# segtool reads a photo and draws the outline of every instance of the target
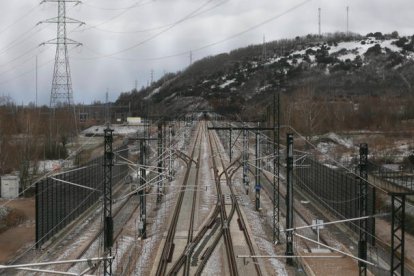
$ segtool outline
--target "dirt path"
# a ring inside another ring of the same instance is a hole
[[[14,227],[10,228],[4,232],[0,234],[0,264],[5,264],[13,258],[19,251],[32,245],[33,245],[35,238],[35,198],[30,198],[28,199],[20,199],[14,200],[8,203],[7,206],[13,209],[23,212],[26,218],[22,223]],[[0,200],[0,205],[4,204],[8,200]]]

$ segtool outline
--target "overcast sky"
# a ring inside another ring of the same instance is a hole
[[[318,8],[322,8],[322,32],[346,31],[346,7],[349,6],[350,31],[364,34],[377,31],[389,33],[395,30],[404,35],[414,35],[414,0],[271,0],[83,0],[83,4],[74,7],[72,3],[67,3],[67,16],[85,22],[84,27],[73,24],[68,25],[68,37],[80,42],[85,46],[70,50],[70,61],[75,102],[90,103],[96,100],[105,101],[105,92],[109,91],[110,100],[115,100],[121,92],[133,89],[137,80],[139,88],[149,82],[152,69],[154,73],[154,79],[158,79],[166,72],[175,72],[189,66],[191,50],[194,60],[224,52],[240,47],[262,43],[264,35],[267,41],[304,35],[318,32]],[[38,104],[49,104],[55,49],[55,45],[37,46],[41,43],[56,37],[56,24],[36,24],[40,21],[57,16],[57,3],[46,3],[39,5],[40,0],[0,0],[0,95],[10,95],[18,104],[35,102],[36,80],[35,60],[38,55]]]

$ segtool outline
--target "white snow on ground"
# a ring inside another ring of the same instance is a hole
[[[255,208],[251,200],[250,201],[246,195],[247,200],[243,200],[241,206],[246,216],[246,223],[248,223],[251,229],[251,233],[253,234],[253,239],[259,248],[260,252],[256,252],[257,255],[278,255],[275,250],[273,243],[269,239],[268,241],[267,235],[263,227],[265,221],[260,218],[258,213],[254,210]],[[274,272],[274,275],[288,275],[284,263],[277,259],[268,259]],[[245,195],[241,177],[241,174],[235,174],[233,177],[233,181],[236,194]],[[235,147],[237,151],[235,149],[234,156],[241,154],[240,147]],[[222,143],[219,143],[220,150],[224,151]],[[271,218],[272,214],[263,218],[266,219]],[[265,204],[265,198],[262,198],[262,204]],[[223,157],[227,157],[226,153]]]
[[[339,60],[344,61],[350,60],[351,61],[355,59],[357,55],[358,54],[352,53],[347,53],[349,54],[342,55],[338,57]]]
[[[223,272],[221,272],[222,262],[220,254],[212,254],[211,258],[207,263],[203,271],[203,275],[210,276],[214,276],[219,275]]]
[[[326,136],[338,144],[345,146],[347,148],[352,148],[354,146],[353,143],[352,139],[348,138],[341,137],[336,134],[331,132],[332,133],[328,133]]]
[[[10,212],[10,208],[5,206],[0,206],[0,220],[1,220],[6,217],[9,213]]]
[[[202,148],[202,154],[201,158],[203,159],[201,170],[200,183],[207,183],[210,185],[201,187],[199,188],[202,189],[201,196],[202,196],[201,203],[201,212],[203,215],[209,212],[213,201],[214,201],[213,194],[213,190],[215,189],[214,185],[214,181],[212,172],[209,167],[209,162],[208,141],[207,138],[203,139]]]
[[[157,88],[152,91],[145,97],[143,98],[146,100],[150,99],[151,97],[158,93],[159,93],[161,87],[159,87]]]
[[[326,154],[333,148],[334,148],[334,145],[331,144],[333,143],[321,142],[319,144],[318,142],[317,148],[321,153]]]
[[[148,275],[151,270],[151,267],[147,266],[153,263],[152,259],[156,253],[158,243],[161,239],[161,237],[165,230],[164,223],[168,220],[167,218],[169,211],[174,205],[174,194],[169,193],[165,198],[162,204],[156,214],[149,229],[147,229],[148,233],[147,239],[141,241],[142,245],[141,250],[141,254],[136,264],[135,269],[134,275]],[[147,210],[150,210],[154,208],[153,203],[147,203]],[[176,186],[176,181],[173,181],[170,183],[171,187]]]
[[[154,256],[157,250],[159,242],[167,227],[166,223],[170,214],[170,210],[172,210],[175,205],[176,197],[177,193],[167,193],[163,200],[163,202],[156,214],[148,231],[148,238],[142,241],[142,245],[141,254],[136,264],[135,268],[134,275],[148,275],[152,269],[148,265],[152,265]],[[189,137],[192,127],[181,127],[183,131],[179,131],[176,135],[178,142],[175,146],[177,148],[184,151],[189,144],[189,141],[184,139]],[[177,175],[175,180],[171,182],[168,187],[173,191],[178,187],[177,179],[181,177]],[[184,171],[181,163],[176,160],[174,161],[175,171]],[[151,210],[153,207],[151,203],[147,203],[147,210]],[[180,168],[176,167],[180,166]]]
[[[339,60],[344,61],[348,59],[352,61],[359,55],[363,59],[366,52],[370,48],[377,44],[381,46],[383,52],[385,52],[385,48],[387,48],[394,52],[400,53],[403,49],[393,44],[397,39],[382,40],[378,40],[374,38],[370,37],[357,41],[344,42],[340,42],[336,45],[329,46],[328,43],[324,45],[330,49],[328,51],[330,55],[336,55]],[[292,52],[290,56],[299,55],[304,55],[307,50],[311,50],[316,51],[320,49],[320,46],[314,46],[298,51]],[[273,57],[265,64],[269,65],[274,63],[280,61],[281,57]],[[316,61],[315,60],[315,55],[308,55],[312,62]],[[302,59],[298,59],[298,63],[299,65]],[[287,62],[292,65],[291,59]],[[409,57],[413,58],[413,55],[409,55]],[[360,43],[364,40],[364,44]],[[343,51],[343,54],[338,52]]]
[[[220,85],[218,86],[223,89],[224,88],[228,86],[237,80],[233,79],[230,79],[232,80],[227,80],[227,81]]]
[[[110,128],[114,130],[113,134],[116,135],[126,135],[133,134],[139,131],[143,130],[143,126],[139,126],[119,125],[111,125],[111,127]],[[86,135],[103,136],[104,134],[104,130],[108,127],[104,126],[93,126],[83,131],[82,130],[81,134]]]
[[[263,222],[258,215],[258,214],[254,209],[253,203],[249,200],[249,201],[245,202],[245,205],[243,209],[246,215],[249,225],[254,236],[254,239],[257,245],[261,252],[256,252],[256,254],[261,255],[277,255],[274,249],[273,243],[269,240],[262,237],[267,237],[267,236],[263,228]],[[284,264],[280,260],[272,258],[268,260],[276,273],[276,275],[288,275]],[[236,184],[237,187],[241,187],[240,179],[237,176]]]
[[[59,171],[62,169],[69,168],[73,167],[73,161],[71,160],[64,160],[60,159],[62,160],[49,160],[39,161],[37,165],[38,172],[41,173],[45,173],[53,171]]]
[[[113,249],[115,258],[113,262],[113,271],[117,271],[118,267],[121,267],[122,265],[125,261],[122,257],[126,255],[124,254],[128,251],[135,241],[135,238],[130,236],[122,236],[115,244]]]

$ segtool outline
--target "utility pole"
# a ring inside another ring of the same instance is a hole
[[[38,57],[36,54],[36,91],[35,104],[36,109],[38,105]]]
[[[287,160],[286,158],[287,170],[286,174],[287,178],[287,182],[286,205],[286,229],[290,229],[293,228],[293,134],[289,133],[287,135]],[[293,231],[286,231],[286,256],[294,256],[293,247]],[[285,262],[289,265],[293,265],[293,258],[287,258]]]
[[[169,137],[168,135],[169,141],[169,170],[168,168],[169,174],[169,181],[173,181],[172,180],[174,174],[173,171],[173,161],[172,138],[172,133],[173,133],[172,129],[172,125],[170,123],[169,128]]]
[[[405,211],[407,196],[413,196],[414,192],[402,193],[390,193],[391,199],[391,219],[392,217],[391,226],[391,271],[390,275],[395,276],[399,275],[404,276],[405,274],[405,240],[406,218],[406,209]]]
[[[163,191],[163,175],[162,177],[163,169],[163,129],[162,127],[163,123],[159,122],[158,125],[158,183],[157,188],[158,186],[157,193],[157,203],[161,202]]]
[[[248,163],[249,155],[249,151],[248,134],[249,134],[247,129],[244,129],[243,132],[243,153],[242,157],[243,157],[242,163],[243,161],[243,183],[246,190],[246,195],[248,194],[249,190],[249,180],[248,176],[249,172],[249,167]]]
[[[321,8],[318,8],[318,29],[319,37],[321,37]]]
[[[230,162],[232,162],[232,131],[231,124],[230,122],[229,137],[229,154]]]
[[[279,146],[280,140],[280,93],[277,93],[277,100],[275,93],[274,98],[273,123],[274,127],[273,135],[274,133],[273,146],[274,161],[273,164],[273,224],[273,243],[279,242],[280,238],[279,224],[280,216],[280,196],[279,192],[280,184],[280,180],[279,176],[280,170],[280,144]],[[276,104],[277,106],[277,113],[276,110]],[[276,121],[276,116],[277,118],[277,124]]]
[[[146,163],[146,142],[145,138],[141,139],[140,140],[140,175],[139,173],[140,179],[139,181],[140,185],[139,193],[140,203],[140,222],[139,226],[140,234],[141,238],[144,239],[146,238],[146,203],[145,188],[144,188],[146,184],[146,171],[145,167]]]
[[[193,55],[191,50],[189,55],[190,61],[190,67],[192,65],[193,61]]]
[[[152,85],[154,80],[154,71],[152,68],[151,73],[151,78],[150,85]]]
[[[262,53],[263,63],[265,63],[267,57],[266,42],[265,35],[263,35],[263,48],[262,52],[263,51]]]
[[[112,257],[113,235],[113,229],[112,206],[112,176],[113,158],[114,154],[112,149],[113,135],[113,130],[108,127],[104,130],[104,173],[103,196],[104,236],[104,254],[108,257]],[[112,258],[104,259],[104,275],[108,276],[112,275]]]
[[[347,15],[347,36],[349,36],[349,6],[346,7]]]
[[[51,2],[57,3],[58,7],[58,13],[57,17],[45,20],[38,23],[38,24],[45,23],[50,23],[57,24],[57,38],[42,43],[41,45],[50,44],[56,45],[56,51],[53,77],[50,101],[50,107],[53,108],[60,104],[73,105],[73,93],[72,84],[69,61],[68,46],[69,45],[81,46],[82,44],[67,37],[67,31],[66,24],[70,23],[82,25],[85,23],[78,20],[67,17],[66,10],[66,3],[80,4],[82,2],[78,0],[44,0],[40,3]]]
[[[368,144],[360,144],[360,160],[359,169],[360,173],[359,178],[360,181],[359,186],[359,217],[363,217],[367,216],[368,212],[368,186],[367,182],[368,174],[367,170],[368,162]],[[358,256],[360,259],[367,260],[367,242],[368,234],[367,236],[368,228],[368,219],[363,219],[359,221],[359,229]],[[359,268],[359,276],[367,276],[367,263],[360,261],[358,262]]]
[[[260,212],[261,207],[260,202],[260,195],[261,185],[260,181],[261,181],[260,177],[261,169],[260,150],[260,133],[256,131],[256,135],[255,160],[255,189],[256,193],[255,200],[256,210]]]
[[[109,91],[107,88],[106,94],[105,111],[105,124],[110,125],[111,123],[111,119],[109,103]]]

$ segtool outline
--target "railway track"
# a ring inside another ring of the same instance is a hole
[[[90,225],[96,225],[100,218],[100,213],[96,212],[99,207],[99,203],[94,204],[87,212],[76,221],[65,229],[63,234],[57,239],[45,247],[42,248],[42,255],[35,257],[36,262],[43,261],[60,260],[69,258],[70,259],[77,259],[81,258],[91,245],[91,244],[97,240],[103,229],[99,230],[90,237],[88,237],[88,241],[86,244],[82,242],[79,247],[76,247],[76,242],[82,234],[89,230]],[[119,212],[126,206],[130,199],[128,198],[117,206],[113,217],[116,218]],[[19,259],[14,260],[14,263],[21,263],[34,262],[27,260],[25,259],[31,257],[22,255]],[[120,195],[122,192],[122,184],[120,183],[115,186],[114,195]],[[68,265],[59,265],[53,267],[58,267],[58,270],[63,271],[67,271],[72,267],[69,263]],[[13,275],[27,275],[27,273],[15,271]],[[67,253],[67,246],[72,246],[72,250]],[[33,273],[30,275],[38,275],[38,273]],[[74,253],[76,250],[81,252]],[[84,223],[85,220],[89,223]]]
[[[214,254],[219,254],[216,249],[222,240],[224,243],[229,275],[239,275],[239,274],[230,226],[236,214],[240,230],[243,231],[247,246],[251,254],[255,254],[252,241],[250,237],[234,191],[231,186],[231,178],[229,172],[233,164],[229,165],[227,168],[223,157],[220,152],[217,137],[209,132],[208,137],[208,143],[210,150],[215,185],[217,193],[217,198],[215,206],[210,215],[194,237],[189,234],[188,241],[186,249],[175,262],[169,271],[167,275],[176,275],[182,270],[184,275],[190,275],[190,269],[193,275],[202,275],[207,264]],[[255,267],[257,275],[262,275],[259,263],[255,262]],[[191,263],[194,268],[190,268],[190,259],[192,259]],[[201,256],[200,262],[197,262],[199,256]],[[222,190],[227,189],[227,194]]]
[[[138,202],[132,202],[136,197],[133,195],[126,198],[115,211],[113,214],[114,224],[114,235],[113,237],[114,243],[117,241],[123,230],[128,221],[132,218],[133,214],[137,212],[138,208]],[[94,256],[92,255],[97,253],[93,249],[97,246],[94,246],[97,242],[99,247],[100,238],[103,233],[103,227],[101,227],[98,232],[94,235],[92,239],[88,241],[87,245],[77,254],[76,259]],[[73,264],[66,268],[66,272],[75,269],[76,265]],[[90,271],[93,272],[99,267],[98,263],[95,268]]]
[[[180,190],[175,208],[172,217],[165,241],[164,245],[158,265],[156,275],[162,276],[166,274],[168,265],[172,260],[175,248],[174,240],[177,226],[179,219],[182,205],[191,171],[194,162],[189,161],[187,164],[187,169],[184,178],[181,190]],[[188,232],[188,236],[187,243],[188,245],[188,241],[192,240],[194,220],[195,205],[193,201],[191,213],[190,218],[190,226]],[[199,143],[201,129],[198,127],[196,138],[193,147],[191,151],[190,159],[193,160],[195,155],[197,143]],[[196,196],[196,191],[193,191],[193,200]],[[196,165],[197,173],[198,175],[198,168],[200,167]],[[196,188],[198,183],[195,183]]]
[[[226,179],[226,183],[229,189],[231,194],[232,204],[232,209],[230,213],[231,218],[233,215],[234,211],[236,211],[238,218],[238,223],[240,229],[243,233],[251,255],[256,255],[251,238],[246,228],[246,224],[240,208],[239,203],[236,198],[236,195],[232,184],[231,183],[231,176],[234,174],[229,175],[229,170],[234,166],[236,162],[234,162],[228,166],[228,168],[223,171]],[[254,265],[257,275],[262,275],[262,270],[261,272],[260,266],[257,259],[253,258]],[[216,144],[216,148],[219,154],[221,163],[223,168],[225,168],[224,160],[218,148],[217,142],[217,136],[215,142]],[[235,266],[235,255],[233,250],[230,250],[231,254],[234,256],[234,260],[231,260]],[[237,271],[235,269],[236,274],[237,276]],[[230,238],[231,240],[231,236],[229,233]],[[234,170],[232,173],[236,172]],[[221,193],[221,188],[220,191]],[[237,269],[237,265],[236,268]]]

